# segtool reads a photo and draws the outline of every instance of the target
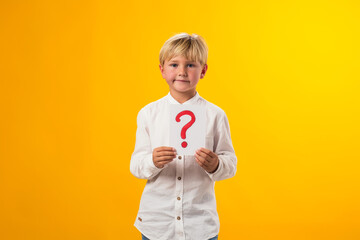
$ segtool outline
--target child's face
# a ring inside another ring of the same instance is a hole
[[[204,77],[207,70],[207,65],[201,66],[200,62],[193,62],[182,56],[176,56],[171,59],[164,62],[164,66],[159,65],[162,75],[170,87],[170,91],[174,91],[178,93],[182,93],[184,94],[191,93],[195,93],[198,81]]]

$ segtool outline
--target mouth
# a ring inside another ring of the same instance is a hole
[[[186,80],[176,79],[172,82],[176,82],[174,81],[179,82],[183,82],[188,83],[191,81]]]

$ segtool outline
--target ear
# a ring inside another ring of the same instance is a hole
[[[208,66],[209,65],[205,64],[201,72],[200,79],[204,78],[206,71],[207,73]]]
[[[159,66],[162,76],[165,77],[163,75],[164,69],[160,63]]]

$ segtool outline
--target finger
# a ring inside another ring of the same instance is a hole
[[[175,157],[176,155],[176,153],[172,151],[160,151],[162,152],[157,152],[156,151],[155,156],[159,157],[166,156],[171,156]]]
[[[209,169],[208,168],[208,166],[202,162],[197,160],[197,164],[202,168],[205,170]]]
[[[168,156],[165,156],[161,157],[157,157],[156,156],[155,161],[159,162],[164,161],[171,161],[175,158],[174,157]]]
[[[158,151],[156,152],[163,151],[176,151],[175,148],[171,147],[163,146],[161,147],[155,148],[154,150]]]
[[[157,166],[163,166],[170,163],[172,160],[168,161],[155,162],[153,163]]]
[[[162,168],[170,162],[172,162],[170,161],[168,162],[159,162],[161,163],[157,162],[153,164],[156,164],[154,165],[160,168]]]
[[[195,158],[196,161],[199,166],[204,167],[204,164],[197,158]]]
[[[199,150],[197,150],[196,153],[198,155],[205,158],[207,155],[206,153]]]
[[[208,167],[208,162],[203,159],[200,159],[196,157],[195,158],[197,162],[201,167],[206,168]]]
[[[176,151],[170,150],[171,151],[167,150],[162,150],[160,151],[154,151],[154,153],[152,154],[159,156],[163,156],[176,154]]]
[[[214,156],[214,154],[211,150],[204,148],[200,148],[199,151],[202,152],[203,152],[212,157]]]
[[[198,158],[203,158],[205,160],[209,162],[211,161],[211,157],[205,153],[203,152],[197,151],[196,154],[196,156],[200,157]]]
[[[169,153],[174,154],[175,153],[176,155],[176,151],[175,148],[171,148],[170,150],[163,150],[159,149],[161,150],[155,150],[154,148],[154,154],[158,154],[157,155],[164,153]]]
[[[216,154],[212,151],[208,149],[202,148],[198,149],[202,152],[206,153],[208,155],[212,158],[216,158],[217,156],[217,154]]]
[[[167,164],[173,161],[174,160],[165,160],[161,161],[154,161],[158,164]]]

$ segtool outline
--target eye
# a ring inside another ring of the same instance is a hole
[[[194,64],[188,64],[189,67],[194,67]]]
[[[176,67],[178,65],[176,64],[170,64],[171,67]]]

